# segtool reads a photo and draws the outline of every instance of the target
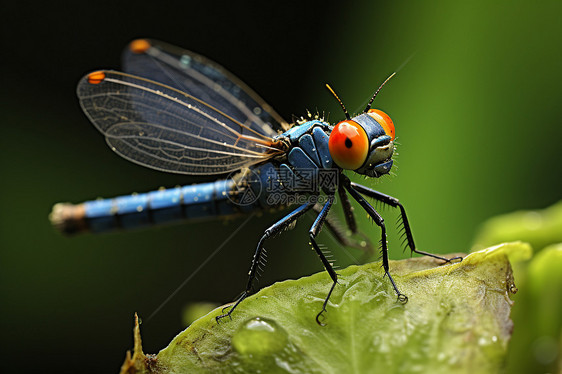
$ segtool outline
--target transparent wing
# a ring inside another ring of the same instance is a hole
[[[252,90],[239,79],[219,65],[198,54],[159,41],[144,39],[139,39],[130,43],[123,53],[123,68],[125,72],[150,79],[178,89],[212,105],[216,108],[256,131],[270,137],[277,135],[278,130],[285,132],[290,126],[271,107]]]
[[[79,82],[77,92],[82,108],[91,121],[104,135],[110,147],[124,158],[142,165],[163,171],[193,175],[202,174],[222,174],[263,162],[281,152],[275,145],[271,138],[261,134],[241,123],[229,115],[194,97],[178,90],[150,80],[114,71],[98,71],[88,75]]]

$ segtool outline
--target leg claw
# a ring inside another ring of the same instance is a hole
[[[454,257],[450,259],[448,259],[448,262],[454,262],[459,263],[463,261],[463,257],[461,256],[456,256],[458,257]]]
[[[326,311],[325,309],[321,309],[323,310],[317,314],[316,319],[317,324],[322,327],[326,326],[326,324],[320,321],[320,317],[322,317],[322,319],[326,319],[325,318],[323,315],[324,311],[325,313]]]

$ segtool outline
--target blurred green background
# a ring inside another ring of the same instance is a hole
[[[513,210],[542,208],[562,198],[561,140],[562,34],[562,3],[555,1],[539,2],[357,2],[315,1],[278,4],[205,2],[157,3],[139,0],[133,4],[102,2],[89,6],[75,2],[64,6],[41,2],[3,4],[2,40],[1,135],[0,254],[1,344],[2,366],[12,372],[52,372],[117,372],[126,350],[132,348],[132,316],[135,311],[145,318],[142,328],[145,352],[157,353],[181,330],[181,309],[189,301],[229,302],[243,289],[254,246],[264,229],[275,221],[275,215],[254,218],[150,320],[145,319],[245,221],[198,223],[95,236],[63,237],[50,228],[47,216],[53,204],[60,201],[79,202],[100,196],[108,197],[192,182],[189,178],[152,171],[127,162],[108,150],[102,137],[82,114],[73,90],[81,75],[96,68],[118,68],[121,49],[133,38],[147,36],[190,49],[219,62],[251,86],[286,119],[306,114],[306,110],[326,112],[333,123],[344,116],[324,85],[327,81],[336,89],[350,111],[359,111],[381,82],[394,70],[401,68],[374,102],[395,121],[399,145],[394,176],[364,183],[400,199],[407,209],[419,249],[436,252],[468,251],[479,224],[488,217]],[[294,230],[267,244],[269,264],[259,286],[320,271],[323,267],[309,247],[306,233],[313,217],[304,217]],[[396,213],[389,209],[381,211],[388,224],[391,259],[404,258],[393,224]],[[332,249],[342,267],[353,262],[327,234],[320,239]],[[376,242],[380,231],[361,216],[361,226]]]

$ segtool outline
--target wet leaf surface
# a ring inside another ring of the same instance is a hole
[[[502,368],[513,326],[509,317],[512,303],[509,293],[516,292],[509,259],[530,258],[531,248],[526,244],[518,242],[499,245],[469,255],[460,263],[442,265],[429,258],[416,258],[391,262],[391,271],[399,289],[410,298],[406,305],[399,302],[379,262],[349,267],[340,271],[340,284],[335,288],[323,320],[326,326],[318,326],[315,318],[331,285],[328,274],[320,273],[296,280],[287,280],[263,289],[240,304],[230,320],[224,318],[218,325],[214,317],[221,314],[221,307],[199,319],[173,339],[169,346],[153,357],[135,354],[145,365],[123,373],[147,372],[156,373],[243,373],[252,372],[275,373],[366,373],[371,372],[406,373],[494,373]]]

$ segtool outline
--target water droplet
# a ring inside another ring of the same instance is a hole
[[[488,357],[496,357],[502,353],[505,349],[499,337],[495,335],[490,336],[486,334],[480,336],[477,341],[478,345],[479,345],[482,352]]]
[[[233,336],[231,343],[234,349],[239,353],[245,355],[269,355],[283,350],[287,344],[288,340],[287,332],[274,321],[264,318],[256,317],[245,322],[236,332]]]

